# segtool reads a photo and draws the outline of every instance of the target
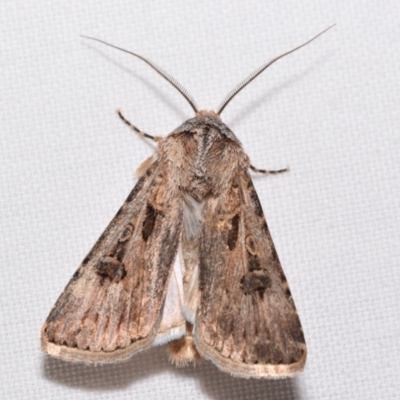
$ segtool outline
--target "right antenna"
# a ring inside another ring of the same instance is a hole
[[[277,57],[263,65],[256,70],[241,82],[232,90],[228,94],[223,101],[216,112],[219,116],[225,108],[232,99],[246,86],[258,76],[271,65],[278,60],[282,58],[287,55],[288,55],[305,46],[316,39],[337,24],[334,24],[323,31],[308,41],[297,47]]]

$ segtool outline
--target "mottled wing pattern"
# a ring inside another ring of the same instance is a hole
[[[232,187],[225,193],[207,200],[203,210],[204,222],[200,239],[200,266],[199,287],[201,294],[200,303],[195,323],[195,339],[196,347],[202,356],[213,361],[222,370],[241,377],[279,377],[292,376],[302,371],[306,357],[306,348],[303,333],[293,300],[270,235],[259,200],[247,171],[243,171],[234,179]]]
[[[154,340],[161,319],[163,303],[167,292],[168,282],[174,262],[182,228],[182,203],[178,190],[174,191],[173,182],[169,184],[168,200],[166,202],[165,183],[168,179],[165,163],[161,164],[156,159],[144,173],[123,205],[70,281],[53,308],[42,329],[41,345],[43,350],[53,356],[72,361],[103,363],[126,359],[133,353],[150,346]]]

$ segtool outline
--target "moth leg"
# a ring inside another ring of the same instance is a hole
[[[251,170],[257,173],[268,174],[276,174],[285,172],[289,172],[290,170],[289,166],[283,169],[277,170],[269,170],[259,169],[255,167],[252,165],[250,165]]]
[[[117,112],[122,121],[141,136],[152,140],[156,142],[158,142],[162,140],[162,137],[158,136],[153,136],[146,133],[142,131],[135,126],[125,118],[122,114],[120,110],[117,110]]]

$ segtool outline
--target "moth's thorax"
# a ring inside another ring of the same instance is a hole
[[[169,170],[169,174],[174,180],[177,188],[199,201],[210,195],[217,195],[223,191],[230,185],[240,169],[248,169],[249,161],[243,150],[240,142],[233,133],[220,119],[214,112],[200,110],[194,118],[188,120],[170,134],[159,145],[159,156]]]
[[[194,117],[189,119],[173,131],[169,136],[176,134],[176,133],[189,132],[201,129],[214,129],[219,131],[221,135],[236,142],[240,144],[240,142],[238,139],[228,126],[222,122],[220,116],[213,111],[201,110],[203,111],[198,111]]]

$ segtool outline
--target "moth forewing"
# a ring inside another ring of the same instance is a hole
[[[243,169],[238,172],[233,168],[226,168],[232,172],[230,187],[226,187],[218,197],[207,199],[204,208],[204,220],[200,240],[200,270],[199,287],[201,296],[195,324],[195,345],[201,355],[213,361],[220,369],[241,377],[281,377],[292,376],[302,371],[306,358],[306,347],[300,322],[283,272],[265,220],[261,206],[247,171]]]
[[[136,352],[151,346],[156,338],[162,317],[162,310],[165,300],[182,229],[182,203],[177,191],[170,191],[166,196],[163,184],[167,170],[167,164],[157,159],[148,168],[112,221],[74,275],[53,308],[42,329],[41,341],[43,350],[53,356],[67,360],[90,363],[100,363],[113,362],[126,359]]]
[[[248,171],[278,173],[286,170],[270,171],[260,170],[251,165],[237,137],[219,118],[228,103],[246,86],[272,64],[320,36],[326,30],[307,42],[265,64],[251,74],[228,94],[217,111],[199,111],[192,97],[177,81],[155,64],[139,55],[95,39],[107,45],[124,51],[144,61],[178,90],[197,114],[164,138],[155,137],[140,131],[118,112],[123,121],[142,136],[157,141],[157,150],[138,170],[139,180],[121,208],[82,263],[55,304],[41,331],[41,347],[47,354],[69,361],[92,363],[103,363],[127,360],[134,353],[154,345],[168,343],[172,360],[179,366],[206,357],[223,371],[239,377],[278,378],[293,376],[303,370],[307,352],[302,328],[259,201]]]

